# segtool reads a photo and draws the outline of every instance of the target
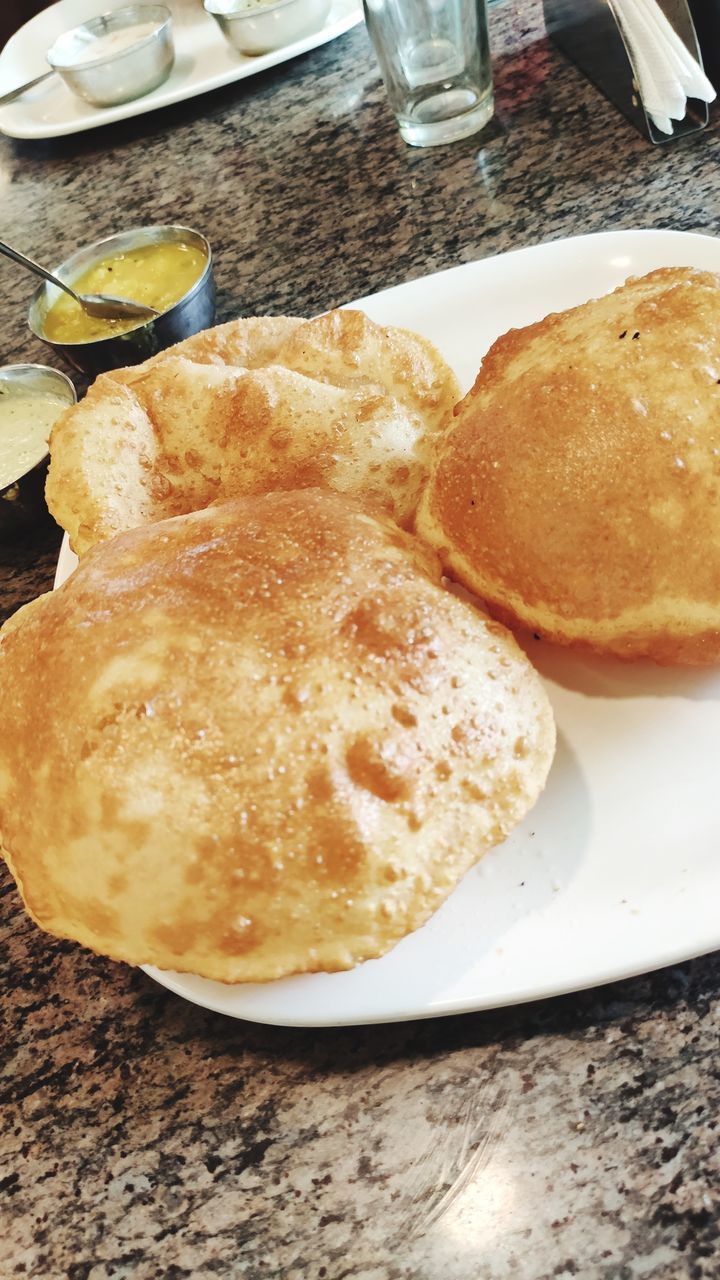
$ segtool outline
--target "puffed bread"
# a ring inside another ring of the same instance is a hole
[[[429,917],[478,858],[507,834],[530,808],[544,785],[554,749],[554,720],[540,680],[508,632],[444,589],[435,555],[389,522],[376,520],[340,494],[308,490],[247,498],[127,532],[91,551],[61,588],[21,609],[0,633],[0,827],[3,851],[33,918],[44,928],[118,959],[187,971],[228,982],[263,981],[298,972],[342,969],[383,953]]]
[[[665,268],[629,281],[611,294],[502,336],[485,357],[473,389],[457,408],[455,422],[442,439],[417,518],[417,531],[439,550],[447,572],[484,600],[496,617],[557,642],[630,658],[647,657],[663,663],[714,663],[720,658],[720,280],[716,275],[690,268]]]
[[[377,326],[360,311],[334,311],[309,322],[287,317],[242,319],[194,336],[141,365],[101,375],[81,402],[62,415],[52,430],[46,495],[49,508],[79,555],[126,528],[198,509],[233,496],[319,485],[356,495],[370,509],[392,517],[403,527],[410,527],[428,467],[431,441],[446,421],[460,393],[455,377],[429,341],[407,331]]]

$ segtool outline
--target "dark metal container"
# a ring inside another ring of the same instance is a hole
[[[206,255],[206,267],[190,289],[177,303],[154,319],[124,333],[87,342],[67,344],[53,341],[46,337],[43,328],[44,318],[62,291],[48,283],[41,284],[33,294],[28,313],[29,327],[35,335],[65,357],[74,367],[89,375],[138,363],[181,340],[212,325],[215,317],[215,291],[211,248],[204,236],[190,228],[174,225],[144,226],[113,235],[79,250],[53,269],[55,275],[70,285],[89,267],[116,252],[121,252],[163,241],[190,243],[201,249]]]

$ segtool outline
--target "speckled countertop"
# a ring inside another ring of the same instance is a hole
[[[717,955],[604,989],[497,1013],[360,1029],[293,1032],[232,1021],[181,1002],[144,975],[44,937],[26,919],[4,872],[0,934],[2,1072],[0,1090],[0,1276],[56,1279],[246,1277],[250,1280],[537,1280],[576,1276],[600,1280],[707,1278],[719,1275],[718,1037],[720,962]],[[203,228],[216,250],[220,318],[282,310],[305,314],[444,267],[518,246],[585,231],[635,226],[716,231],[720,209],[720,146],[716,126],[665,149],[647,144],[547,41],[537,0],[499,0],[490,10],[498,116],[482,136],[446,148],[418,152],[402,145],[389,114],[363,26],[288,65],[211,95],[119,125],[52,143],[0,142],[2,236],[45,261],[130,223],[178,220]],[[61,534],[49,520],[16,546],[0,548],[0,617],[50,585]],[[4,362],[47,358],[23,325],[29,283],[17,267],[1,264],[0,354]]]

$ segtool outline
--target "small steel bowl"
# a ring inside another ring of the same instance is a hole
[[[45,282],[34,291],[28,313],[28,325],[35,335],[65,357],[75,368],[92,375],[111,369],[139,363],[175,343],[212,325],[215,317],[215,290],[211,248],[205,237],[195,230],[177,225],[140,227],[110,236],[79,250],[53,269],[55,275],[70,285],[91,266],[117,252],[122,252],[162,241],[189,243],[201,249],[207,259],[205,269],[184,296],[170,308],[157,317],[126,332],[81,343],[60,343],[46,337],[43,328],[45,316],[62,292],[55,286]]]
[[[0,489],[0,539],[7,539],[27,528],[47,511],[44,495],[44,490],[49,454],[47,447],[29,465],[19,466],[19,473],[11,482]],[[64,373],[47,366],[32,364],[20,364],[0,367],[0,395],[51,394],[62,403],[57,416],[65,407],[74,404],[77,398],[74,385]]]
[[[133,4],[99,16],[61,34],[47,53],[47,62],[62,78],[72,93],[94,106],[107,107],[130,101],[148,93],[166,80],[174,64],[171,12],[163,5]]]
[[[242,54],[254,56],[275,51],[320,29],[325,21],[330,10],[332,0],[270,0],[269,4],[261,0],[204,0],[204,9],[215,19],[228,42]]]

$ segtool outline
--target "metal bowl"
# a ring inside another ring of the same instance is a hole
[[[276,0],[266,3],[262,0],[204,0],[204,8],[217,22],[223,34],[232,46],[242,54],[255,56],[275,51],[318,30],[323,24],[331,8],[331,0]]]
[[[61,343],[46,338],[43,327],[46,315],[61,293],[58,287],[45,282],[34,291],[28,313],[28,325],[35,335],[65,357],[75,368],[92,375],[111,369],[136,364],[181,340],[211,326],[215,317],[215,291],[211,248],[205,237],[195,230],[177,225],[140,227],[110,236],[76,252],[55,268],[53,273],[70,285],[88,268],[112,254],[163,241],[189,243],[201,249],[207,259],[205,269],[182,298],[159,316],[126,332],[81,343]]]
[[[32,462],[18,465],[18,473],[11,482],[0,489],[0,539],[5,540],[32,525],[47,510],[44,497],[44,490],[49,454],[46,446],[44,452],[39,452]],[[62,412],[62,406],[75,404],[77,398],[74,385],[64,373],[47,366],[32,364],[19,364],[0,367],[0,388],[3,395],[46,394],[54,396],[62,403],[58,413]]]
[[[171,12],[163,5],[133,4],[99,16],[62,34],[48,50],[47,61],[74,94],[92,105],[106,107],[129,101],[148,93],[166,80],[174,64]]]

